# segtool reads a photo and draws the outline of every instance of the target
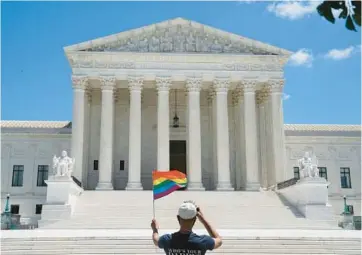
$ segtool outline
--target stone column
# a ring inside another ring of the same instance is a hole
[[[260,152],[259,150],[260,159],[261,167],[260,165],[261,171],[260,179],[261,181],[261,185],[265,190],[268,186],[268,183],[267,178],[268,180],[267,171],[267,153],[268,153],[266,145],[267,141],[266,128],[266,118],[265,105],[267,96],[267,92],[263,90],[257,94],[257,102],[259,114],[259,136]]]
[[[209,124],[210,128],[210,134],[212,138],[209,144],[210,144],[209,152],[212,157],[212,162],[210,162],[210,169],[212,169],[212,186],[215,190],[217,186],[217,157],[216,130],[216,94],[213,88],[210,88],[209,91],[208,95],[209,111],[210,120],[211,120]]]
[[[242,82],[244,93],[244,120],[245,142],[246,149],[245,152],[246,174],[246,190],[256,191],[260,189],[259,178],[258,155],[257,140],[258,142],[257,135],[256,112],[256,103],[255,96],[256,82],[251,80],[246,80]]]
[[[245,158],[245,153],[244,130],[244,122],[243,118],[244,114],[243,101],[243,93],[242,89],[238,88],[233,92],[233,97],[235,108],[235,113],[234,117],[236,122],[235,124],[236,140],[236,149],[235,153],[236,169],[235,168],[236,174],[236,185],[235,190],[242,190],[245,186],[244,179],[246,175],[244,172],[245,168],[244,164]]]
[[[142,190],[143,188],[141,182],[141,94],[143,86],[143,77],[130,77],[128,81],[129,82],[130,98],[129,133],[129,157],[128,178],[128,182],[125,190]]]
[[[156,77],[156,88],[158,92],[157,118],[157,171],[169,171],[170,164],[169,160],[169,142],[170,138],[169,137],[169,132],[170,134],[169,127],[170,124],[169,119],[169,90],[171,86],[172,82],[171,78],[167,77]]]
[[[189,78],[186,82],[186,89],[188,92],[188,127],[187,131],[188,135],[187,145],[188,167],[188,190],[206,190],[203,186],[202,179],[201,149],[201,132],[200,99],[200,94],[202,79],[198,78]]]
[[[275,183],[275,174],[274,163],[273,144],[272,133],[273,131],[272,124],[271,107],[270,90],[268,85],[268,95],[265,99],[264,106],[265,104],[264,112],[265,110],[265,123],[266,145],[266,150],[268,153],[266,154],[267,168],[267,178],[268,188],[274,188]]]
[[[90,121],[91,110],[92,100],[92,91],[89,87],[86,91],[85,114],[84,138],[84,142],[83,161],[83,179],[82,183],[84,189],[88,187],[88,181],[89,161],[89,155],[90,135],[92,127]]]
[[[228,99],[227,94],[230,83],[228,79],[216,79],[214,82],[214,87],[216,94],[216,130],[217,152],[217,165],[218,177],[217,190],[224,191],[228,191],[233,190],[230,180],[229,144],[228,111],[228,105],[227,101]]]
[[[114,103],[114,96],[113,94],[115,89],[116,81],[115,77],[101,77],[101,88],[102,98],[101,115],[100,146],[99,169],[99,180],[96,189],[99,190],[112,190],[113,188],[112,182],[113,158],[113,141]]]
[[[269,83],[271,94],[270,98],[271,110],[272,132],[272,151],[274,159],[275,181],[277,182],[274,184],[281,182],[285,180],[285,164],[284,160],[285,158],[284,135],[284,125],[282,115],[283,117],[282,94],[284,84],[284,80],[271,80]]]
[[[71,152],[70,156],[75,158],[75,163],[72,175],[77,178],[81,182],[83,182],[83,172],[82,174],[83,167],[84,133],[85,111],[85,90],[88,84],[87,77],[81,76],[72,76],[73,92],[73,110],[72,131]]]

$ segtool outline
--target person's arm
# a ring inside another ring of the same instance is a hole
[[[158,225],[155,219],[153,219],[151,224],[151,228],[153,232],[152,235],[152,239],[155,246],[159,247],[158,243],[159,243]]]
[[[205,219],[199,208],[198,207],[198,212],[197,216],[200,221],[204,226],[211,237],[213,238],[214,242],[214,247],[210,247],[209,246],[210,250],[219,248],[222,244],[222,239],[218,233],[215,228],[213,228],[209,222]]]
[[[159,247],[159,236],[157,228],[156,230],[153,230],[152,239],[155,246]]]

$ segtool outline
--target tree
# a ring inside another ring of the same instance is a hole
[[[353,31],[357,31],[355,25],[356,23],[361,28],[361,1],[343,0],[345,1],[323,1],[317,8],[319,15],[323,17],[333,24],[335,23],[335,18],[332,12],[333,9],[340,12],[338,19],[345,19],[346,21],[345,25],[347,29]]]

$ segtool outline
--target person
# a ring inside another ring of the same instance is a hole
[[[184,201],[179,208],[177,217],[180,227],[179,231],[172,234],[166,234],[159,237],[157,220],[153,219],[151,225],[153,232],[152,238],[154,245],[164,250],[167,255],[192,254],[204,255],[209,250],[213,250],[219,248],[222,244],[222,240],[220,236],[205,218],[199,207],[197,207],[193,201]],[[210,235],[198,235],[192,231],[194,225],[197,219],[203,224],[209,234]]]

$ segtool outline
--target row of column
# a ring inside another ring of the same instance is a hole
[[[256,90],[256,81],[248,80],[242,82],[241,86],[236,89],[233,94],[234,103],[236,104],[235,118],[237,122],[236,127],[238,133],[237,137],[236,156],[241,159],[236,159],[239,169],[235,170],[245,169],[242,176],[237,171],[236,176],[244,180],[236,180],[237,189],[242,187],[248,190],[259,190],[260,187],[269,188],[286,179],[284,163],[285,162],[283,113],[282,100],[283,80],[272,80],[264,84]]]
[[[230,175],[230,169],[228,113],[228,100],[227,93],[231,82],[227,79],[218,79],[214,81],[213,88],[215,98],[213,106],[216,119],[214,134],[216,142],[217,190],[232,190]],[[187,142],[188,168],[188,190],[204,190],[202,182],[201,153],[201,136],[200,95],[202,79],[198,78],[188,78],[185,85],[188,92],[188,138]],[[259,189],[258,162],[259,157],[257,144],[258,140],[257,132],[255,91],[256,81],[246,81],[241,84],[242,91],[239,102],[242,103],[243,127],[240,131],[244,132],[244,141],[238,141],[244,144],[247,190],[254,190]],[[101,116],[99,181],[96,189],[113,189],[112,180],[114,109],[114,91],[116,87],[115,77],[101,77],[102,104]],[[129,162],[127,190],[142,190],[141,177],[141,93],[143,86],[143,77],[130,77],[128,81],[130,94],[129,137]],[[157,110],[157,170],[162,171],[169,171],[169,91],[172,85],[172,79],[168,77],[158,77],[155,82],[158,95]],[[80,180],[82,179],[84,138],[84,101],[87,84],[87,77],[73,77],[74,97],[72,131],[72,155],[77,159],[73,174]],[[282,98],[278,93],[272,93],[272,117],[275,125],[273,125],[272,147],[274,162],[276,170],[280,167],[278,156],[282,150],[280,146],[282,142],[280,135],[283,127],[280,117],[280,105],[277,101]]]

